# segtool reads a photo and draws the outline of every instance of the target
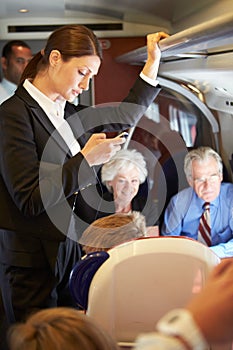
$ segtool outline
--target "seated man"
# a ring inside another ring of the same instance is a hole
[[[79,242],[82,246],[83,251],[87,254],[88,253],[96,251],[106,251],[111,248],[117,245],[136,238],[141,237],[147,236],[147,232],[146,228],[145,219],[143,215],[139,212],[134,212],[127,214],[121,213],[117,213],[95,220],[84,232]]]
[[[186,156],[184,162],[184,170],[190,187],[180,191],[177,195],[173,196],[165,212],[163,225],[161,231],[161,235],[187,236],[200,241],[210,247],[220,258],[233,257],[233,183],[222,183],[223,173],[223,167],[221,158],[214,150],[208,147],[200,147],[189,152]]]

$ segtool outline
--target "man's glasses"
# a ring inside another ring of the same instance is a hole
[[[197,184],[203,184],[207,182],[210,183],[214,183],[218,181],[219,179],[219,174],[215,174],[211,175],[209,177],[205,177],[193,179],[193,181]]]

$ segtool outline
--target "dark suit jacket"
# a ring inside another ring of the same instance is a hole
[[[45,257],[54,263],[59,243],[64,240],[66,236],[77,239],[78,230],[76,217],[72,210],[75,204],[76,193],[95,183],[96,179],[95,169],[91,168],[80,153],[72,157],[65,142],[36,101],[20,86],[13,97],[3,103],[0,107],[0,201],[1,205],[0,218],[0,260],[5,263],[25,266],[44,265]],[[154,88],[139,78],[125,100],[118,106],[104,106],[100,108],[85,108],[66,103],[65,116],[81,146],[85,144],[89,133],[105,131],[121,130],[131,126],[139,119],[156,96],[160,89]]]

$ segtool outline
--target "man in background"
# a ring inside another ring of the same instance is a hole
[[[223,164],[219,154],[209,147],[199,147],[188,152],[184,161],[184,171],[188,182],[190,186],[172,197],[165,211],[164,222],[160,233],[164,236],[174,235],[177,236],[186,236],[199,241],[205,244],[221,258],[233,257],[233,183],[222,182],[223,178]]]
[[[20,78],[24,69],[32,57],[32,53],[30,48],[28,44],[23,41],[19,40],[13,40],[6,43],[2,50],[1,64],[3,77],[0,86],[0,104],[14,94],[15,91],[20,81]]]

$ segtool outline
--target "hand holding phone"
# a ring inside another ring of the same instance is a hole
[[[125,132],[125,131],[121,133],[114,138],[123,138],[121,137],[127,138],[129,134],[127,133],[129,132]]]

